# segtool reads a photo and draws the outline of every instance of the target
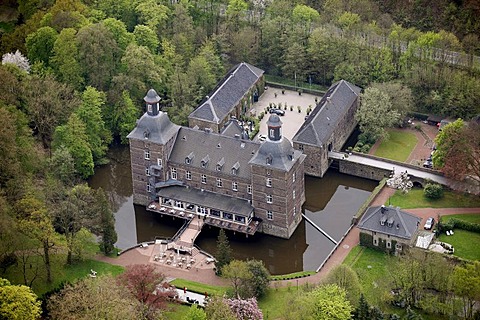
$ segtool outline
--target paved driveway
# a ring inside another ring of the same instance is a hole
[[[257,116],[266,109],[269,104],[273,103],[278,106],[281,103],[283,111],[285,104],[289,105],[285,111],[285,116],[280,116],[283,123],[282,130],[282,134],[291,141],[293,137],[305,120],[306,112],[309,106],[313,109],[316,105],[315,100],[316,96],[320,100],[322,97],[304,93],[301,95],[294,91],[285,90],[285,94],[282,94],[281,89],[269,87],[260,98],[258,102],[254,103],[249,114]],[[266,124],[269,114],[266,114],[260,124],[260,129],[259,133],[265,135],[267,134],[267,128]],[[298,106],[301,106],[301,113],[298,112]],[[293,111],[290,111],[290,106],[293,106]],[[275,92],[277,95],[275,98]]]

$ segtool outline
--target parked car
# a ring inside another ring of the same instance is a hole
[[[431,168],[429,169],[433,168],[433,163],[432,161],[427,159],[428,160],[423,163],[423,167],[427,168]]]
[[[424,226],[425,231],[426,230],[430,230],[432,229],[435,222],[434,218],[433,217],[429,217],[429,219],[428,217]]]
[[[285,111],[284,110],[272,108],[272,109],[269,110],[269,113],[274,114],[276,114],[280,116],[284,116],[285,115]]]

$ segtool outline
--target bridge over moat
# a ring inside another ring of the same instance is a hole
[[[388,159],[379,158],[374,156],[355,153],[344,153],[331,151],[327,154],[332,167],[338,168],[339,172],[360,177],[379,181],[385,177],[389,177],[394,172],[407,172],[411,181],[415,184],[423,186],[427,181],[431,181],[461,192],[465,192],[478,195],[480,192],[480,187],[478,184],[470,183],[467,181],[458,181],[447,178],[441,173],[437,171],[416,166]]]

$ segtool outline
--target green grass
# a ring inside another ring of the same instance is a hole
[[[197,292],[198,293],[203,294],[206,292],[210,295],[214,295],[221,296],[226,292],[228,288],[227,287],[217,286],[210,285],[196,282],[183,279],[176,279],[170,282],[170,283],[178,288],[182,288],[186,287],[189,291]]]
[[[442,221],[447,221],[454,218],[454,219],[461,220],[472,223],[480,224],[480,214],[475,214],[465,213],[467,214],[462,214],[450,215],[442,216]]]
[[[191,306],[182,304],[174,303],[169,303],[168,308],[168,312],[167,310],[164,314],[165,319],[170,320],[174,320],[183,319],[187,314]]]
[[[379,288],[385,280],[389,279],[388,264],[393,263],[394,260],[388,258],[388,257],[385,253],[364,247],[357,246],[351,250],[344,263],[348,265],[357,273],[364,294],[368,302],[379,306],[380,302],[379,299],[381,296]]]
[[[390,130],[389,133],[389,140],[383,140],[375,152],[375,156],[398,161],[405,162],[412,151],[415,147],[418,141],[414,133],[404,131]]]
[[[263,314],[265,320],[279,319],[283,318],[289,295],[297,291],[296,286],[289,286],[287,287],[271,288],[267,290],[266,294],[257,302]]]
[[[458,229],[453,230],[455,235],[449,236],[443,233],[439,236],[438,240],[444,242],[451,244],[455,250],[454,255],[464,259],[475,260],[480,260],[480,246],[471,244],[480,244],[480,234],[464,230]]]
[[[414,188],[406,194],[402,194],[402,191],[397,191],[389,200],[386,204],[390,204],[394,206],[398,206],[404,209],[411,208],[465,208],[480,207],[480,197],[449,191],[444,191],[444,196],[440,199],[435,200],[427,199],[424,195],[423,189]]]
[[[39,274],[37,279],[33,282],[32,289],[39,296],[41,296],[47,292],[60,287],[63,282],[73,282],[90,274],[90,270],[94,270],[97,271],[97,276],[108,274],[116,275],[122,273],[124,269],[123,267],[110,264],[94,260],[88,260],[69,266],[65,265],[66,259],[66,255],[51,255],[51,262],[53,283],[49,284],[46,283],[46,273],[43,261],[39,256],[32,257],[31,261],[32,269],[30,269],[30,261],[27,265],[27,270],[28,278],[32,277],[32,271],[37,263],[39,267]],[[2,276],[14,284],[24,284],[22,269],[18,266],[13,266],[8,268],[6,274]]]

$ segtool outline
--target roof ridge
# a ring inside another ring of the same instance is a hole
[[[215,107],[214,109],[213,105],[211,101],[211,99],[209,96],[209,98],[206,102],[209,106],[213,116],[213,120],[218,123],[219,121],[219,119],[215,111]]]
[[[255,76],[260,77],[260,75],[258,75],[251,67],[253,66],[245,62],[242,62],[241,65],[245,65]]]

